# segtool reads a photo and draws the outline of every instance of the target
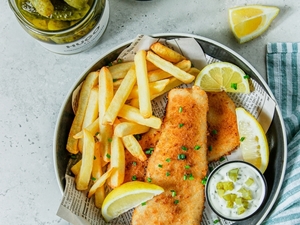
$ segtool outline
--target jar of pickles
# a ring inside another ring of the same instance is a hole
[[[9,0],[9,4],[22,27],[44,47],[53,52],[61,54],[73,54],[81,52],[94,46],[103,34],[107,26],[109,18],[109,9],[108,0]]]

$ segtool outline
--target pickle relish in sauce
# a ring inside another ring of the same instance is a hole
[[[266,194],[266,182],[262,174],[253,166],[245,162],[239,161],[232,161],[223,164],[216,168],[209,176],[206,186],[206,198],[213,211],[224,219],[233,220],[242,220],[252,215],[261,205],[264,201]]]

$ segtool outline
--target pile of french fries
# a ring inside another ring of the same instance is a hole
[[[160,43],[158,42],[152,44],[149,50],[140,50],[135,54],[133,62],[121,62],[109,67],[103,67],[97,71],[89,73],[82,84],[78,101],[78,106],[69,134],[66,148],[72,154],[76,154],[80,153],[81,159],[70,169],[75,176],[76,190],[88,190],[88,197],[95,196],[95,206],[101,208],[105,195],[105,183],[113,189],[119,186],[124,182],[125,168],[125,150],[128,150],[133,156],[142,161],[146,161],[147,157],[134,135],[146,133],[150,128],[159,129],[162,123],[161,119],[153,115],[151,101],[155,98],[184,83],[191,83],[199,72],[199,70],[193,67],[190,61],[180,54]]]

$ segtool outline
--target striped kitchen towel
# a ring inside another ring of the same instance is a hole
[[[288,147],[286,172],[281,191],[275,204],[273,209],[263,223],[265,225],[289,225],[300,224],[300,130],[299,132],[300,124],[300,43],[269,43],[267,46],[267,77],[269,86],[274,94],[282,113],[286,128]]]

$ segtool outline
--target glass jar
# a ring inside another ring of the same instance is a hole
[[[49,17],[41,16],[35,9],[29,0],[9,0],[9,4],[12,10],[13,11],[22,27],[45,48],[53,52],[61,54],[73,54],[81,52],[94,46],[103,34],[107,26],[109,18],[109,7],[108,0],[89,0],[85,7],[77,9],[68,5],[63,1],[56,0],[51,2],[57,2],[64,5],[54,6],[54,11]]]

